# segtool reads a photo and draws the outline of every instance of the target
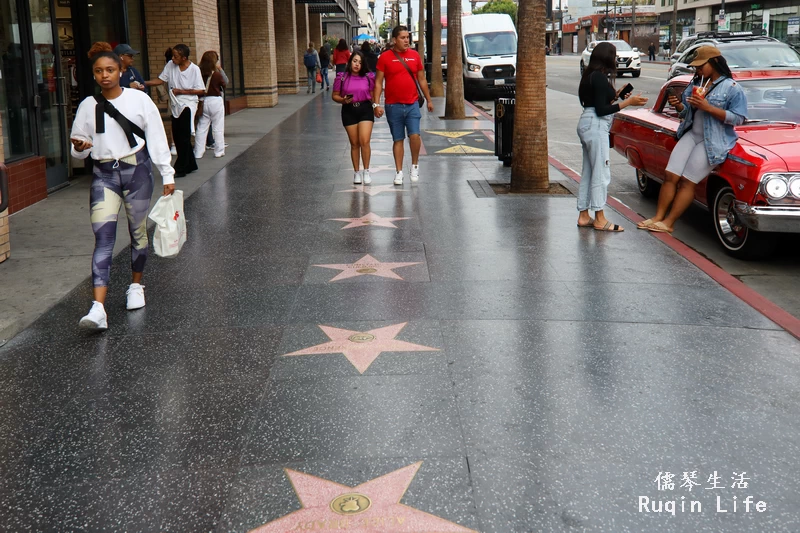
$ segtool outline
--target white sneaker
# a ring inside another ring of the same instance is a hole
[[[107,321],[107,316],[102,303],[93,300],[93,305],[88,314],[81,319],[79,323],[80,328],[95,330],[105,330],[108,328]]]
[[[370,172],[367,168],[363,172],[363,184],[368,185],[372,183]]]
[[[134,310],[139,309],[145,306],[144,291],[143,293],[144,286],[137,283],[132,283],[126,293],[127,295],[127,310]]]
[[[394,185],[398,186],[402,186],[403,184],[404,175],[402,170],[396,172],[396,176],[394,180]]]
[[[419,165],[412,165],[411,168],[410,174],[410,178],[411,182],[417,182],[419,179]]]
[[[171,145],[170,151],[171,155],[177,155],[176,145]]]
[[[224,152],[220,154],[215,154],[214,158],[220,158],[225,156],[225,153]]]
[[[362,183],[362,176],[360,171],[354,171],[353,183],[357,185]]]

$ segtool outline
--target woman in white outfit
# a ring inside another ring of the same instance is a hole
[[[80,320],[79,327],[97,330],[107,330],[107,316],[104,306],[108,287],[120,207],[124,206],[128,221],[131,244],[132,282],[127,291],[127,310],[135,310],[145,306],[144,287],[141,283],[148,252],[147,216],[154,187],[153,166],[159,169],[162,179],[164,196],[171,194],[175,189],[169,149],[159,110],[145,92],[120,87],[121,60],[106,42],[94,43],[89,53],[94,78],[101,90],[101,96],[86,98],[78,108],[71,132],[72,156],[79,159],[91,157],[94,161],[90,193],[90,217],[95,239],[95,245],[92,261],[93,303],[89,313]]]
[[[213,129],[215,157],[223,157],[225,148],[224,137],[224,103],[222,91],[225,86],[225,80],[217,68],[218,54],[214,51],[208,51],[203,54],[200,64],[200,69],[203,79],[205,90],[202,113],[197,128],[195,138],[194,155],[196,159],[202,158],[206,148],[206,142],[209,128]]]

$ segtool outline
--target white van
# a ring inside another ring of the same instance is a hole
[[[510,16],[505,14],[479,14],[462,17],[463,65],[464,88],[467,99],[479,93],[487,93],[499,91],[507,84],[516,84],[517,32]]]

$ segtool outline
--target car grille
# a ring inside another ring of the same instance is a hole
[[[515,67],[511,65],[495,65],[489,66],[483,68],[482,72],[484,79],[500,79],[514,77],[515,75]]]
[[[618,57],[617,60],[617,68],[628,68],[632,62],[632,58],[622,58]]]

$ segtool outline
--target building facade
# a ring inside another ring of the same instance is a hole
[[[96,91],[87,54],[93,42],[105,41],[113,45],[127,43],[142,53],[136,58],[136,66],[147,80],[157,77],[164,67],[166,49],[180,42],[188,45],[194,62],[207,50],[218,51],[230,83],[225,92],[226,109],[229,114],[247,107],[273,107],[279,104],[279,93],[296,93],[306,78],[301,54],[310,41],[321,43],[323,17],[338,17],[344,33],[356,36],[359,26],[357,0],[173,0],[166,2],[159,0],[0,0],[0,48],[2,55],[0,86],[0,111],[2,134],[0,155],[8,170],[9,191],[8,210],[0,214],[0,228],[7,227],[6,216],[40,201],[68,185],[73,178],[87,172],[83,165],[69,157],[69,132],[78,104]],[[4,259],[2,238],[0,234],[0,260]]]
[[[791,44],[800,44],[800,4],[794,1],[785,0],[725,2],[725,14],[730,31],[761,31],[765,34]],[[719,0],[678,0],[678,10],[676,36],[676,42],[687,36],[698,32],[718,30],[721,4]],[[673,0],[657,0],[656,9],[659,16],[661,47],[670,42],[674,9]]]

